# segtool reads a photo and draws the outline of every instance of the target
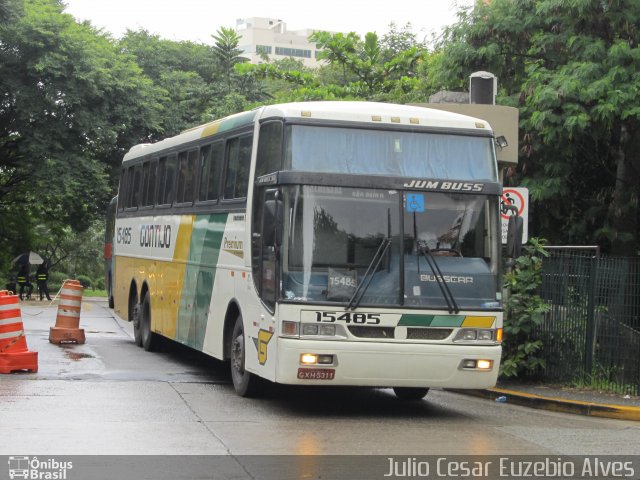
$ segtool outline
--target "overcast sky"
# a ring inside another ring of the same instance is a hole
[[[432,33],[438,34],[444,26],[455,22],[458,8],[472,5],[474,0],[398,0],[394,2],[374,0],[324,0],[312,2],[301,0],[109,0],[66,0],[67,7],[66,11],[80,20],[89,20],[94,26],[102,28],[119,38],[128,28],[134,30],[142,28],[171,40],[188,40],[212,44],[211,35],[222,26],[235,28],[237,18],[266,17],[281,19],[287,24],[287,29],[294,30],[307,28],[340,32],[354,31],[362,35],[369,31],[375,31],[380,35],[387,33],[389,23],[393,21],[400,27],[410,22],[419,40],[430,39]]]

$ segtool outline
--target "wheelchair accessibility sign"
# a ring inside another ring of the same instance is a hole
[[[406,193],[406,211],[410,213],[416,212],[420,213],[425,211],[425,203],[424,194],[414,193]]]

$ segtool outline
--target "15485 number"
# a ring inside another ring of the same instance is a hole
[[[341,312],[318,312],[316,312],[316,321],[319,322],[332,323],[338,321],[343,321],[348,324],[350,323],[359,324],[368,324],[375,325],[380,324],[380,314],[372,313],[363,313]]]

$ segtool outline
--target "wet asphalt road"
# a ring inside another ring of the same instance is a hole
[[[397,400],[391,390],[272,387],[262,399],[243,399],[234,394],[227,365],[177,345],[165,353],[148,353],[134,346],[130,324],[117,318],[102,299],[84,301],[80,326],[86,330],[86,345],[55,346],[48,342],[49,327],[55,324],[56,308],[32,304],[22,308],[29,349],[39,351],[39,373],[0,375],[0,455],[29,454],[67,455],[96,454],[196,455],[321,454],[442,455],[592,454],[640,455],[640,423],[585,417],[529,409],[434,389],[422,402],[406,403]]]

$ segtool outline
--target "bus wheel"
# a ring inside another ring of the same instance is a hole
[[[398,399],[408,401],[415,401],[420,400],[426,396],[430,388],[406,387],[394,387],[393,390]]]
[[[158,334],[151,331],[151,315],[149,295],[150,294],[146,293],[140,306],[138,318],[140,319],[139,326],[141,345],[146,351],[155,351],[159,349],[161,339]]]
[[[113,309],[114,307],[114,303],[113,290],[112,283],[111,274],[109,274],[107,287],[108,289],[108,304],[109,308]]]
[[[133,307],[133,311],[132,320],[133,324],[134,340],[136,345],[141,347],[142,345],[141,325],[142,321],[142,305],[136,305]]]
[[[244,397],[250,397],[255,395],[258,390],[258,383],[259,379],[254,375],[249,372],[245,371],[245,366],[246,346],[242,316],[238,314],[233,330],[230,342],[230,364],[232,380],[236,393]]]

